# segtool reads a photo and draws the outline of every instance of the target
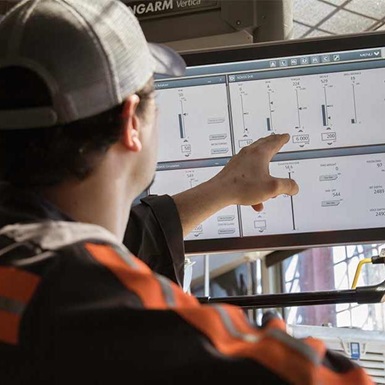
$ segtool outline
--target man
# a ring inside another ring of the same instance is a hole
[[[165,47],[148,45],[136,19],[122,3],[112,0],[26,0],[15,6],[0,24],[0,173],[2,181],[0,197],[0,384],[42,383],[59,384],[89,384],[127,382],[137,378],[141,384],[186,382],[204,384],[217,380],[246,378],[257,384],[372,384],[365,372],[345,358],[327,351],[320,341],[309,339],[302,341],[291,338],[280,320],[266,318],[263,327],[252,326],[238,307],[201,305],[171,280],[152,271],[143,261],[176,281],[180,278],[178,263],[183,260],[183,236],[210,215],[230,204],[250,205],[261,211],[264,201],[280,194],[296,194],[299,188],[293,180],[272,178],[268,166],[271,159],[289,139],[287,134],[263,138],[243,150],[214,178],[189,191],[175,196],[151,197],[135,208],[126,231],[132,202],[152,181],[156,163],[157,132],[153,82],[154,72],[178,76],[183,73],[184,63],[176,53]],[[130,252],[140,255],[142,262]]]

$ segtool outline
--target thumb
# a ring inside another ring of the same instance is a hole
[[[276,180],[277,184],[277,188],[276,195],[286,194],[287,195],[296,195],[299,191],[299,187],[295,180],[294,180],[290,178],[273,178]]]

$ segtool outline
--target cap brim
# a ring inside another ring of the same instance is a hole
[[[155,72],[156,74],[165,75],[176,76],[180,76],[184,75],[186,68],[186,64],[182,57],[175,51],[169,47],[165,45],[152,43],[148,43],[150,51],[155,60],[156,65]]]

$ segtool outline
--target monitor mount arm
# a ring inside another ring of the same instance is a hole
[[[292,293],[274,294],[250,295],[210,298],[212,297],[197,297],[201,303],[223,303],[235,305],[246,309],[263,308],[274,308],[331,304],[350,303],[366,304],[369,303],[380,303],[385,302],[385,280],[379,284],[370,286],[358,287],[354,289],[311,292]]]

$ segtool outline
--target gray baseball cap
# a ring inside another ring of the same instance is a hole
[[[116,106],[124,101],[126,97],[141,89],[154,74],[177,76],[183,75],[185,68],[185,62],[179,54],[165,45],[153,44],[147,42],[137,19],[129,8],[118,0],[24,0],[13,7],[0,23],[0,68],[19,66],[33,71],[43,79],[50,90],[53,102],[52,106],[11,110],[0,110],[0,129],[9,129],[45,127],[68,123],[98,114]]]

